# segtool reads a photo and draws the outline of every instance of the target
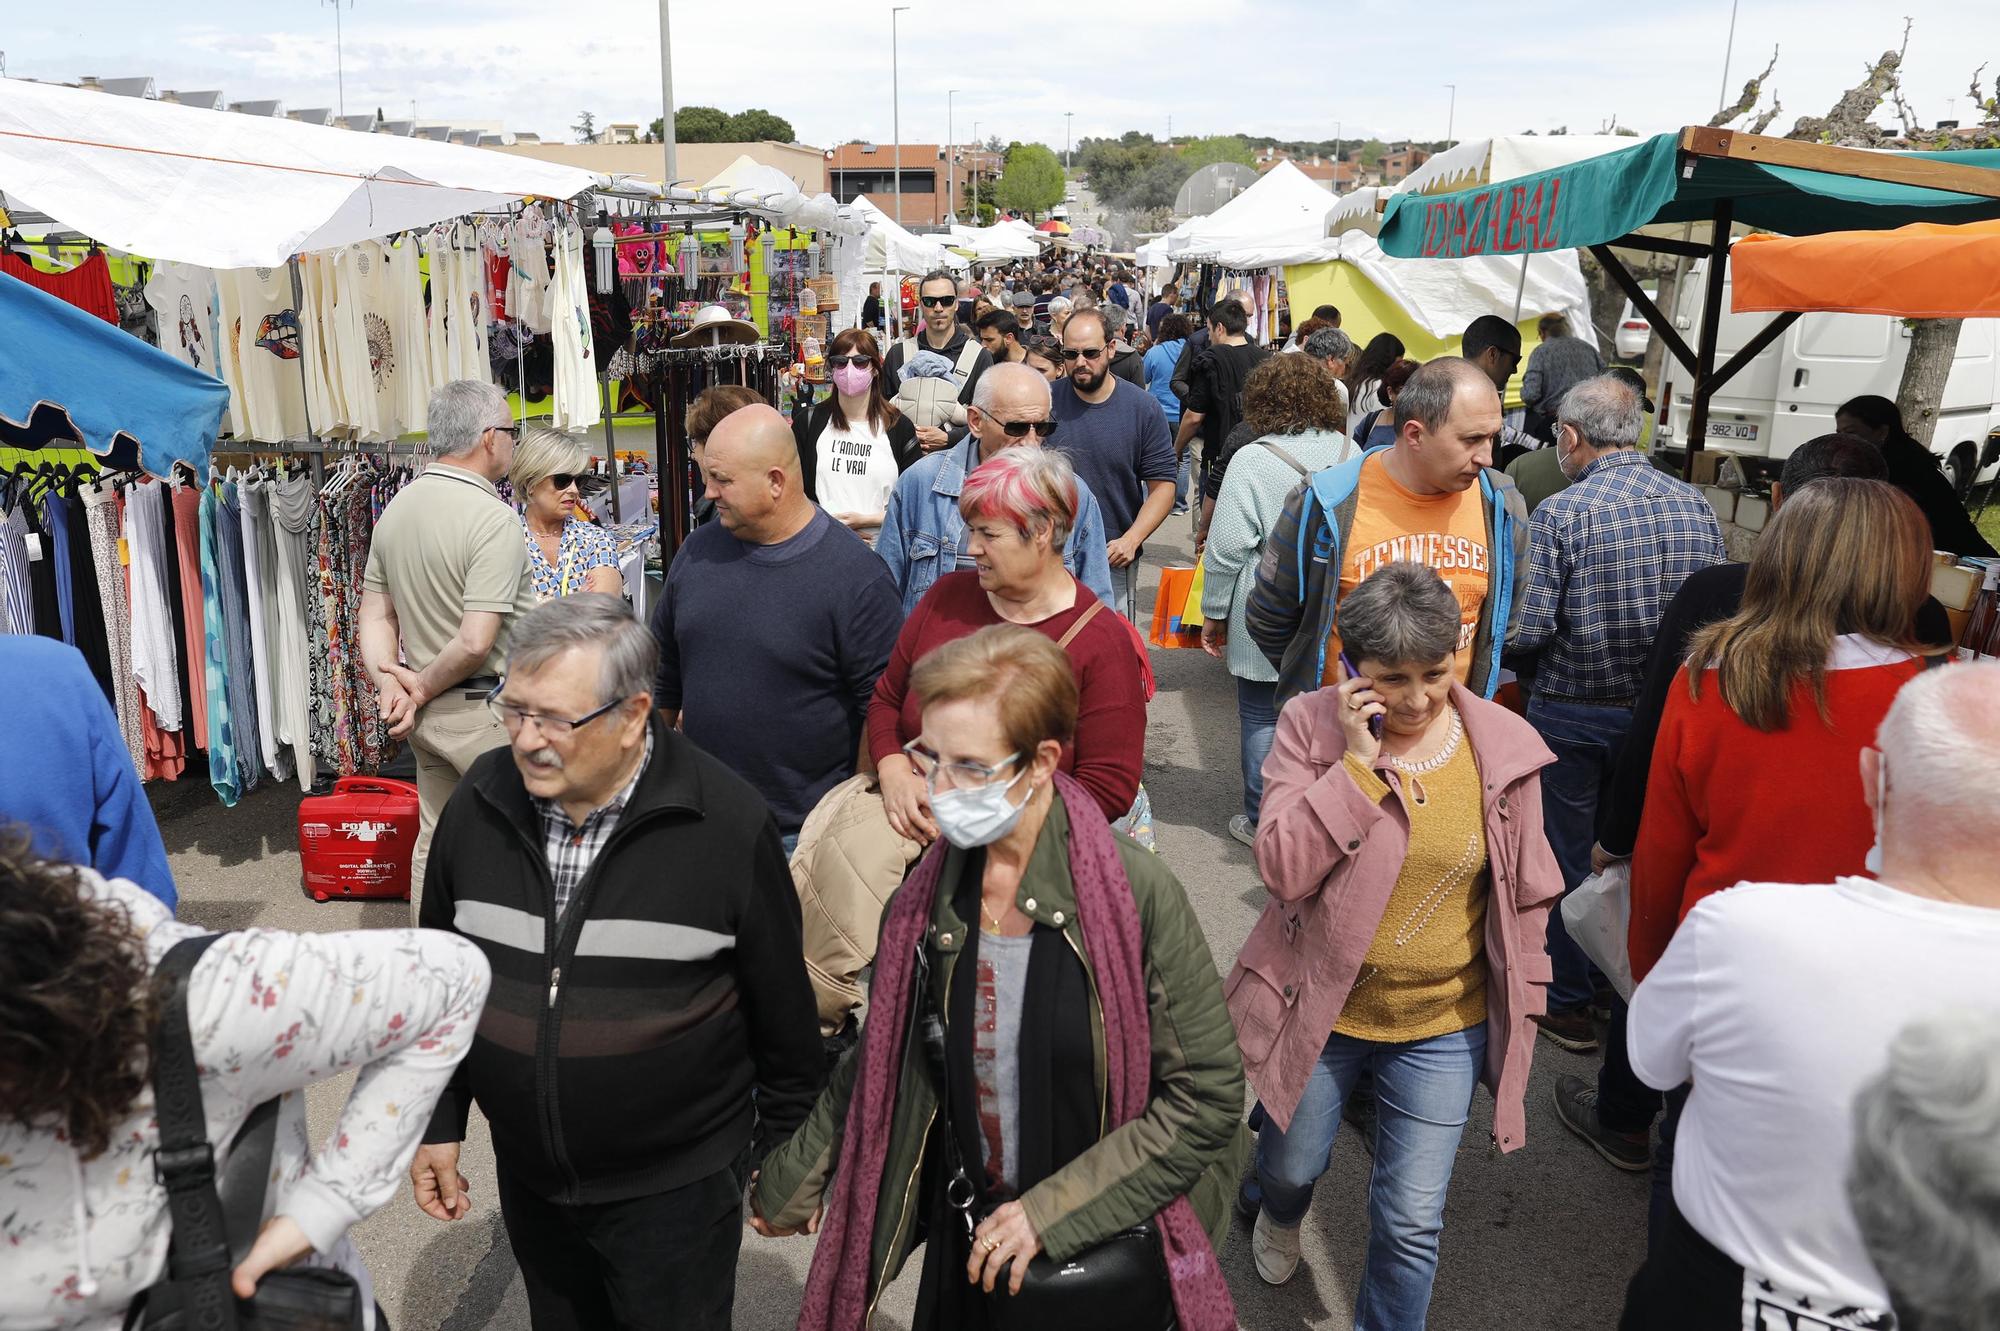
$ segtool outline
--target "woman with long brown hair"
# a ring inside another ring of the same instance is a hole
[[[833,338],[826,358],[836,391],[809,410],[794,413],[794,427],[806,495],[870,543],[879,529],[897,477],[922,455],[914,426],[883,393],[883,357],[875,338],[862,328],[844,330]]]
[[[1633,862],[1629,942],[1634,979],[1641,979],[1662,955],[1680,920],[1705,896],[1743,881],[1826,882],[1863,871],[1873,823],[1856,776],[1860,751],[1872,740],[1898,689],[1922,668],[1921,655],[1942,649],[1919,642],[1914,623],[1931,581],[1929,529],[1919,508],[1887,482],[1828,477],[1788,498],[1756,548],[1739,613],[1698,632],[1662,715]]]

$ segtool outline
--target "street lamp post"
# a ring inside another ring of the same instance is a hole
[[[1073,116],[1073,112],[1065,112],[1065,156],[1064,165],[1066,175],[1070,168],[1071,162],[1071,137],[1070,126]]]
[[[1448,115],[1447,148],[1453,146],[1455,123],[1455,99],[1456,87],[1455,83],[1449,83],[1445,85],[1450,91],[1450,99]]]
[[[955,194],[956,162],[955,123],[953,105],[956,89],[947,89],[948,111],[948,141],[946,146],[948,166],[947,207],[947,226],[956,221]]]
[[[908,10],[910,5],[892,6],[892,130],[894,137],[894,157],[892,163],[892,170],[894,182],[894,220],[901,226],[902,217],[901,163],[898,34],[898,15]]]
[[[677,167],[677,138],[675,122],[675,109],[672,86],[669,10],[670,0],[659,0],[659,34],[661,81],[663,105],[662,130],[661,138],[664,150],[664,170],[663,186],[670,190],[678,176]]]

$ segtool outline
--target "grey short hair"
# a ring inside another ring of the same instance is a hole
[[[1050,383],[1041,373],[1021,363],[1010,362],[991,366],[979,379],[974,388],[970,405],[991,418],[993,402],[1002,387],[1013,381],[1027,382],[1026,375],[1038,386],[1044,405],[1049,405],[1052,400]]]
[[[1368,658],[1384,664],[1430,666],[1455,654],[1461,631],[1461,609],[1458,599],[1433,569],[1414,562],[1397,562],[1381,566],[1341,600],[1336,615],[1341,647],[1355,663]]]
[[[1585,443],[1596,449],[1620,449],[1636,447],[1643,429],[1644,405],[1643,395],[1621,378],[1610,374],[1602,374],[1576,383],[1563,394],[1558,410],[1558,424],[1573,427]]]
[[[516,446],[509,475],[517,501],[525,501],[542,479],[557,473],[579,473],[584,470],[589,454],[576,437],[545,427],[531,427],[524,431]]]
[[[444,456],[456,456],[467,452],[477,445],[486,430],[509,422],[511,418],[506,397],[493,383],[474,380],[453,380],[445,383],[433,390],[428,400],[427,433],[435,452]]]
[[[1322,360],[1332,359],[1347,363],[1354,359],[1356,349],[1352,339],[1339,328],[1325,327],[1316,331],[1308,337],[1301,347],[1303,354]]]
[[[1900,688],[1880,727],[1877,742],[1887,768],[1888,796],[1884,819],[1885,845],[1890,839],[1927,849],[1942,857],[1960,856],[2000,835],[2000,801],[1993,796],[2000,787],[2000,664],[1978,662],[1922,672]]]
[[[509,633],[508,672],[533,671],[568,649],[595,646],[603,650],[599,692],[603,701],[621,700],[652,692],[659,664],[659,646],[651,631],[641,623],[621,597],[602,593],[585,593],[551,599],[516,618]]]
[[[1847,1195],[1868,1254],[1887,1285],[1899,1323],[1929,1331],[1989,1331],[2000,1326],[2000,1014],[1990,1011],[1939,1013],[1906,1026],[1891,1045],[1885,1069],[1856,1093],[1853,1110],[1854,1147],[1847,1179]]]
[[[1449,419],[1462,384],[1484,385],[1491,390],[1492,380],[1471,361],[1462,357],[1440,357],[1424,364],[1413,373],[1398,394],[1394,404],[1394,421],[1398,435],[1411,420],[1419,422],[1427,431],[1441,431]]]

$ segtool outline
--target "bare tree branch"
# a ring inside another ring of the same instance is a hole
[[[1746,132],[1753,134],[1763,134],[1782,111],[1782,105],[1773,89],[1771,106],[1750,122]]]
[[[1708,123],[1709,127],[1720,128],[1751,111],[1756,105],[1761,95],[1763,83],[1773,73],[1778,57],[1778,47],[1774,45],[1773,56],[1762,73],[1746,82],[1737,103],[1717,113]]]
[[[1863,81],[1847,91],[1825,117],[1801,117],[1786,138],[1851,146],[1875,146],[1883,137],[1869,119],[1897,84],[1897,74],[1902,58],[1901,51],[1888,50],[1870,67]]]

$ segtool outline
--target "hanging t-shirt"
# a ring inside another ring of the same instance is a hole
[[[301,439],[306,435],[305,381],[299,363],[302,353],[299,321],[288,267],[231,270],[218,275],[218,295],[226,335],[235,345],[238,382],[233,383],[232,413],[238,436],[272,442]]]
[[[1455,674],[1462,684],[1468,676],[1479,619],[1491,580],[1485,515],[1479,488],[1437,495],[1418,495],[1394,480],[1380,454],[1364,460],[1359,480],[1354,518],[1343,549],[1339,593],[1342,598],[1383,565],[1394,562],[1416,562],[1434,569],[1455,594],[1461,607],[1461,630],[1455,657]],[[1323,684],[1335,684],[1343,677],[1338,663],[1340,644],[1337,630],[1329,635]]]
[[[431,375],[432,354],[428,319],[424,305],[420,247],[414,237],[406,237],[395,245],[384,247],[382,254],[387,270],[388,319],[397,362],[394,414],[404,432],[421,432],[426,429],[429,393],[437,386]]]
[[[396,345],[389,317],[394,308],[394,293],[380,243],[365,241],[342,248],[335,257],[336,325],[341,346],[341,369],[343,389],[357,437],[370,442],[392,440],[402,431],[398,410],[403,349]]]
[[[565,226],[559,234],[551,303],[552,338],[554,366],[553,424],[559,429],[582,431],[598,423],[603,415],[596,383],[588,289],[584,266],[584,239],[579,229]]]
[[[429,370],[432,384],[442,384],[454,378],[450,352],[449,329],[454,284],[452,267],[449,258],[449,237],[446,228],[433,228],[420,242],[422,252],[425,257],[429,280],[427,318],[430,339]]]
[[[301,347],[305,376],[306,406],[311,430],[323,436],[342,431],[347,424],[343,401],[330,375],[336,363],[337,335],[334,312],[324,295],[331,258],[311,253],[300,257],[301,299],[299,310]]]
[[[218,321],[216,311],[215,274],[207,268],[172,262],[155,263],[144,287],[147,304],[158,314],[160,348],[184,363],[220,378]]]
[[[509,278],[508,307],[517,319],[537,334],[546,335],[551,331],[549,302],[552,277],[546,243],[548,225],[537,208],[529,207],[515,223]]]
[[[12,276],[116,325],[121,323],[106,257],[100,252],[90,254],[73,268],[62,272],[45,272],[12,252],[0,252],[0,271]]]
[[[830,424],[821,432],[817,445],[815,487],[820,505],[830,514],[854,514],[873,515],[883,513],[900,473],[887,435],[863,421],[858,427],[850,423]]]

